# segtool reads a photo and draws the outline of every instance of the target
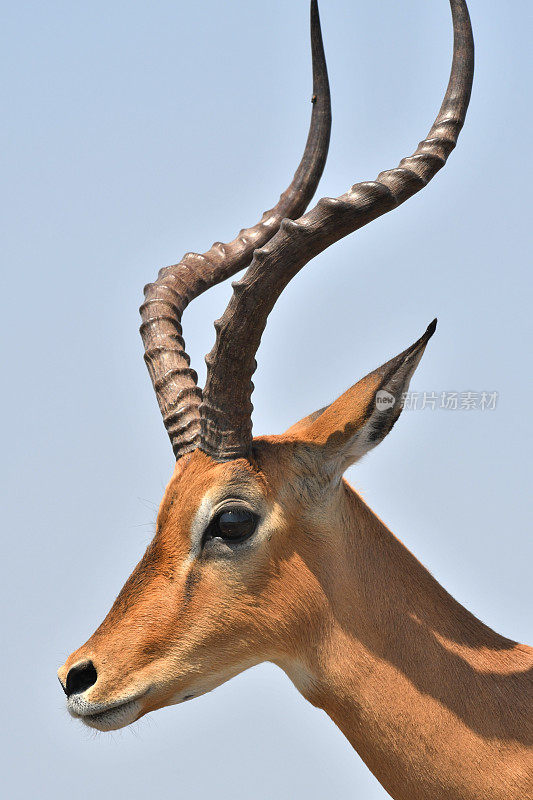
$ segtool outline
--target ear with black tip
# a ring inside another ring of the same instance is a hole
[[[329,470],[340,477],[346,469],[383,440],[393,427],[401,412],[403,395],[408,389],[411,378],[422,357],[427,344],[436,329],[436,318],[420,338],[410,347],[359,381],[330,405],[296,423],[286,432],[303,443],[318,445]]]

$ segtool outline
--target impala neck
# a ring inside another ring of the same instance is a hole
[[[341,530],[331,540],[331,553],[322,553],[323,565],[334,563],[336,568],[320,575],[320,583],[325,588],[326,632],[297,667],[282,665],[299,689],[313,704],[325,710],[342,731],[386,790],[397,800],[475,800],[533,797],[532,777],[526,766],[527,746],[532,744],[533,732],[524,702],[531,690],[533,651],[497,635],[454,600],[345,483],[341,490]]]

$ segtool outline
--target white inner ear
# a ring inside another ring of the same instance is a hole
[[[375,435],[376,423],[383,412],[376,410],[365,423],[351,438],[338,453],[335,462],[335,471],[339,480],[348,467],[361,459],[371,450],[381,442],[385,435],[377,437]]]
[[[401,413],[403,395],[408,389],[411,378],[420,360],[422,351],[405,361],[374,396],[372,412],[365,422],[343,446],[337,451],[332,471],[339,481],[347,468],[359,460],[383,440],[389,432]]]

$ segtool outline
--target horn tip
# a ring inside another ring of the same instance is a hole
[[[437,327],[437,322],[438,322],[437,318],[434,318],[430,324],[428,326],[426,330],[425,336],[428,339],[432,337]]]

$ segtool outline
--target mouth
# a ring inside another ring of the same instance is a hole
[[[104,732],[120,729],[134,722],[140,717],[141,705],[139,701],[144,694],[133,698],[108,704],[94,704],[87,701],[78,696],[74,696],[67,701],[67,708],[71,716],[79,720],[88,727]]]

